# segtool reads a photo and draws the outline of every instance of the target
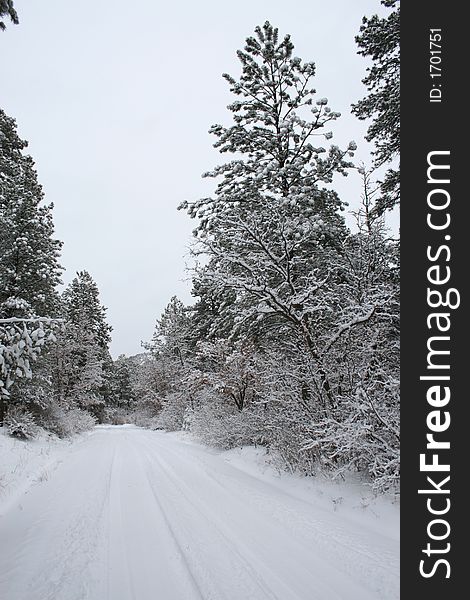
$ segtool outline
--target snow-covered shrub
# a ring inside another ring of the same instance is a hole
[[[381,492],[398,488],[400,473],[400,451],[398,381],[396,385],[384,388],[384,398],[376,397],[374,398],[361,387],[357,389],[355,396],[350,399],[345,399],[341,406],[328,417],[311,425],[310,440],[305,443],[303,450],[309,452],[315,449],[321,454],[323,466],[335,476],[339,476],[348,471],[355,470],[363,473],[370,478],[374,491]]]
[[[16,383],[32,379],[33,373],[32,367],[44,349],[50,342],[55,341],[55,332],[60,325],[57,321],[45,318],[35,317],[27,301],[17,298],[9,298],[8,300],[0,304],[0,396],[7,401],[12,401],[12,392],[15,388]]]
[[[102,412],[101,417],[101,423],[115,425],[121,425],[129,423],[133,421],[130,416],[129,411],[123,408],[115,407],[105,407]]]
[[[81,410],[77,408],[66,410],[61,407],[53,406],[43,412],[41,419],[41,425],[48,430],[60,437],[64,438],[92,429],[96,423],[96,418],[86,411]]]
[[[214,399],[207,402],[196,410],[187,413],[187,427],[198,440],[207,445],[225,449],[262,443],[262,422],[254,407],[247,408],[242,411],[237,410],[235,406],[221,400]]]
[[[154,418],[153,425],[153,429],[163,429],[167,431],[177,431],[182,429],[186,413],[189,409],[189,406],[180,393],[171,393],[166,398],[162,408],[158,415]]]
[[[4,425],[9,434],[20,439],[33,439],[39,431],[39,427],[35,422],[33,415],[27,410],[20,406],[11,406],[9,409],[4,421]]]
[[[155,421],[161,407],[161,401],[159,395],[151,389],[145,393],[143,391],[140,397],[133,403],[131,412],[129,414],[130,422],[131,422],[140,427],[155,429]]]

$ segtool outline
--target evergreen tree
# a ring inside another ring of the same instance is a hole
[[[60,281],[61,268],[59,262],[60,251],[62,243],[53,238],[52,204],[42,205],[43,195],[31,157],[22,153],[27,144],[17,136],[15,121],[0,110],[0,304],[12,297],[27,302],[36,315],[49,316],[57,314],[58,300],[56,288]]]
[[[101,350],[87,327],[87,317],[83,312],[76,314],[74,321],[67,321],[55,345],[51,351],[51,366],[53,387],[56,403],[61,407],[67,409],[74,408],[91,409],[104,403],[101,391],[103,383],[103,359]]]
[[[346,174],[346,169],[353,165],[344,158],[356,148],[354,142],[344,151],[334,145],[328,150],[314,143],[315,136],[330,139],[333,133],[325,130],[326,125],[341,115],[330,109],[327,98],[315,99],[316,90],[311,87],[316,65],[312,62],[304,63],[293,55],[293,45],[288,34],[279,43],[278,30],[267,21],[262,28],[256,27],[256,37],[247,37],[245,49],[237,53],[242,65],[242,74],[239,81],[225,73],[223,77],[230,83],[232,93],[241,98],[227,107],[233,114],[234,125],[227,128],[216,124],[210,130],[218,139],[214,146],[223,153],[230,152],[242,157],[215,168],[204,177],[223,177],[217,188],[215,198],[205,198],[193,203],[185,202],[179,207],[187,209],[191,217],[200,217],[200,223],[195,233],[204,236],[214,229],[216,221],[227,215],[243,216],[254,210],[262,211],[265,205],[301,207],[307,214],[320,214],[325,221],[323,236],[333,236],[343,225],[337,214],[341,203],[335,194],[319,189],[319,183],[331,183],[334,173]]]
[[[31,398],[36,394],[28,394],[28,387],[34,386],[32,368],[48,341],[52,340],[58,323],[48,318],[58,313],[58,296],[56,287],[60,281],[61,268],[59,262],[61,243],[53,238],[52,205],[42,205],[43,193],[38,181],[32,158],[22,153],[28,144],[17,136],[15,121],[0,110],[0,356],[0,413],[4,412],[5,399],[9,404]]]
[[[99,290],[97,285],[91,276],[87,271],[80,271],[63,293],[62,300],[67,321],[78,324],[88,332],[94,341],[103,350],[103,355],[108,352],[112,328],[106,321],[106,313],[107,309],[101,304],[99,297]]]
[[[183,368],[189,353],[189,330],[189,319],[184,304],[175,296],[173,295],[157,323],[151,343],[147,346],[153,354],[159,357],[166,357],[176,362]]]
[[[106,308],[100,303],[98,287],[88,272],[82,270],[62,294],[63,313],[65,321],[64,330],[54,350],[53,363],[53,375],[55,392],[59,403],[67,408],[72,407],[85,408],[97,414],[109,395],[112,362],[109,352],[111,326],[106,323]]]
[[[256,333],[278,343],[293,335],[316,362],[322,393],[329,395],[328,386],[315,341],[321,317],[328,319],[328,310],[323,291],[330,276],[331,257],[340,252],[346,229],[339,211],[343,206],[336,193],[323,186],[331,182],[335,173],[345,174],[352,165],[347,159],[357,147],[352,141],[344,151],[333,145],[327,150],[314,142],[316,135],[329,140],[333,135],[324,128],[341,115],[330,109],[326,97],[317,99],[311,81],[315,73],[314,62],[304,63],[293,55],[293,45],[288,35],[279,41],[278,31],[268,21],[262,28],[256,27],[256,37],[247,38],[244,51],[237,52],[243,69],[239,81],[228,75],[224,75],[235,95],[240,98],[229,106],[235,124],[230,127],[215,125],[211,130],[218,139],[215,145],[222,152],[236,153],[237,158],[214,169],[206,176],[222,178],[213,197],[182,205],[192,217],[200,220],[194,234],[200,241],[195,251],[208,255],[210,260],[206,268],[206,276],[220,293],[224,290],[236,298],[235,302],[225,304],[217,322],[234,320],[233,336]]]
[[[375,166],[381,166],[399,156],[400,146],[400,11],[399,0],[380,0],[384,6],[393,9],[386,19],[374,15],[369,18],[364,17],[360,32],[356,39],[359,49],[358,53],[372,59],[373,64],[363,81],[370,93],[353,106],[353,112],[361,119],[373,118],[373,122],[368,129],[367,140],[375,142],[376,147],[375,158]],[[379,214],[399,203],[400,195],[399,170],[389,169],[382,184],[382,197],[375,207]]]
[[[35,392],[31,393],[31,385],[25,384],[26,380],[30,384],[33,377],[33,365],[49,343],[55,341],[55,332],[60,325],[57,321],[46,318],[39,318],[35,316],[27,302],[14,298],[10,298],[4,302],[0,304],[0,426],[3,423],[6,407],[16,402],[32,402]],[[27,389],[23,395],[17,388]]]
[[[111,380],[112,380],[111,389],[111,402],[109,403],[116,407],[130,409],[135,399],[132,377],[132,370],[134,366],[129,358],[122,354],[114,361],[113,366]]]
[[[18,16],[14,8],[12,0],[0,0],[0,18],[4,16],[9,17],[14,24],[19,24]],[[0,20],[0,30],[4,30],[6,27],[4,22]]]
[[[190,310],[189,314],[191,321],[191,347],[194,348],[198,340],[214,341],[214,339],[227,338],[233,329],[235,319],[237,314],[236,293],[219,284],[212,275],[216,263],[215,259],[211,259],[206,266],[199,266],[195,268],[192,281],[193,286],[191,294],[198,300]]]

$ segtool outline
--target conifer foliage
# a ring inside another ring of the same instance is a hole
[[[57,287],[60,282],[61,268],[59,260],[62,243],[55,239],[52,213],[53,205],[44,204],[42,188],[38,182],[32,158],[22,152],[28,145],[18,137],[15,120],[7,116],[0,108],[0,304],[11,298],[17,298],[28,303],[32,310],[42,316],[52,316],[57,313]]]
[[[14,8],[12,0],[0,0],[0,19],[4,16],[8,16],[14,24],[18,24],[18,16]],[[4,22],[1,19],[0,22],[0,30],[4,30],[6,27]]]
[[[64,323],[63,330],[53,351],[53,379],[57,400],[62,406],[88,409],[92,411],[104,404],[106,391],[106,368],[111,361],[109,353],[110,333],[112,329],[106,322],[106,309],[100,302],[98,287],[91,276],[87,271],[80,271],[63,293],[61,298]]]
[[[3,420],[4,403],[14,401],[14,386],[20,380],[31,379],[33,365],[49,341],[53,341],[57,323],[53,318],[58,316],[58,299],[57,286],[60,282],[61,267],[59,261],[61,242],[55,239],[52,217],[52,205],[43,204],[43,193],[38,181],[32,158],[22,152],[28,144],[18,137],[15,121],[0,110],[0,397],[1,403],[0,420]]]
[[[368,94],[353,106],[353,112],[361,119],[373,118],[366,139],[375,143],[376,147],[375,158],[375,166],[381,166],[398,157],[400,149],[400,0],[381,0],[382,5],[393,10],[385,19],[374,15],[369,18],[365,17],[356,40],[361,55],[372,59],[373,63],[362,82],[367,86]],[[382,184],[382,196],[377,203],[377,209],[379,213],[391,208],[399,203],[400,193],[399,171],[390,167]]]

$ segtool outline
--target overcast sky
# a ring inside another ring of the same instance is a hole
[[[334,142],[341,146],[354,139],[359,145],[356,158],[370,164],[370,146],[363,141],[366,125],[350,114],[350,105],[366,93],[362,82],[368,62],[358,55],[354,40],[363,16],[383,11],[378,0],[284,0],[190,0],[166,2],[155,0],[94,0],[91,4],[61,0],[14,0],[21,25],[8,24],[6,32],[0,33],[0,107],[17,120],[20,136],[29,141],[29,152],[34,158],[47,201],[53,202],[56,236],[64,242],[62,263],[66,269],[63,283],[69,283],[77,270],[87,269],[96,280],[113,329],[112,355],[140,353],[142,340],[150,340],[156,320],[173,294],[187,303],[192,301],[186,266],[193,222],[175,207],[183,200],[209,195],[215,182],[201,179],[201,174],[222,161],[207,131],[212,123],[231,124],[226,106],[231,100],[227,84],[220,76],[225,71],[237,77],[241,70],[235,53],[253,29],[267,19],[280,28],[280,34],[291,33],[296,55],[317,65],[315,84],[319,97],[328,96],[331,108],[344,114],[334,126]],[[353,174],[335,185],[343,200],[356,207],[361,185],[358,175]]]

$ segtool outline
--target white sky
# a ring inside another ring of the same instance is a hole
[[[284,33],[291,33],[297,57],[317,63],[317,76],[314,83],[320,97],[329,97],[331,108],[344,114],[335,125],[333,142],[341,146],[354,138],[359,147],[355,158],[370,163],[370,146],[362,141],[367,126],[350,114],[350,105],[366,93],[361,80],[368,62],[356,54],[355,38],[363,16],[383,11],[378,0],[236,0],[187,0],[161,3],[157,0],[94,0],[91,4],[59,0],[15,0],[20,26],[7,23],[7,30],[0,34],[0,107],[17,120],[20,136],[27,140],[49,203],[53,201],[56,237],[64,241],[62,264],[66,267],[64,283],[70,282],[77,270],[87,269],[97,281],[113,332],[112,354],[142,352],[140,342],[151,338],[155,322],[174,293],[187,303],[191,302],[190,285],[185,269],[194,221],[175,209],[183,199],[194,199],[210,194],[215,182],[201,179],[201,174],[224,160],[212,147],[213,139],[206,133],[212,123],[230,124],[228,84],[220,76],[225,71],[238,78],[240,67],[235,54],[257,25],[268,19]],[[357,206],[361,187],[358,175],[352,174],[335,186],[343,200]]]

